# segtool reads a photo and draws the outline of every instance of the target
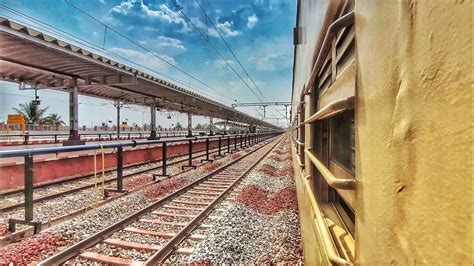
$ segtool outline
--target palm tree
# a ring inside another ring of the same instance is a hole
[[[20,114],[24,116],[27,123],[28,124],[39,124],[43,122],[43,117],[48,108],[49,107],[43,108],[39,108],[38,105],[32,103],[34,102],[26,102],[28,103],[19,104],[19,108],[12,108],[19,114]]]
[[[65,125],[65,122],[60,118],[62,118],[61,115],[59,115],[55,113],[51,113],[51,114],[43,119],[44,123],[56,126],[56,131],[58,131],[60,126]]]

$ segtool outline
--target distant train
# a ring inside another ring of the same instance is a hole
[[[297,20],[294,32],[294,54],[291,133],[305,260],[306,265],[328,265],[351,264],[374,265],[398,264],[403,265],[472,265],[473,260],[472,179],[472,102],[472,1],[424,0],[298,0]]]

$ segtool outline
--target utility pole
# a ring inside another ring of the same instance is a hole
[[[114,102],[114,106],[116,107],[117,111],[117,140],[120,140],[120,111],[123,105],[123,103],[118,100]]]

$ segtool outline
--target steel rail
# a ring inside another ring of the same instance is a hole
[[[60,197],[67,194],[91,188],[95,186],[95,184],[89,184],[74,188],[68,190],[34,199],[33,198],[33,203],[43,202],[44,201]],[[128,178],[137,175],[145,173],[150,171],[157,170],[162,168],[161,164],[160,166],[156,166],[148,169],[141,170],[136,172],[123,175],[123,178]],[[24,202],[14,204],[4,207],[0,208],[0,213],[2,213],[16,209],[24,206]],[[173,165],[189,161],[187,157],[179,160],[168,163],[168,166]],[[103,181],[107,184],[111,183],[117,180],[117,177],[116,177]],[[192,158],[195,159],[201,157],[206,156],[206,154],[200,154],[202,155],[197,155]],[[139,166],[154,162],[147,162],[142,164],[138,165],[129,166],[129,168]],[[213,151],[209,153],[211,154],[218,153],[217,148]],[[169,159],[184,156],[188,156],[184,154],[185,155],[178,155]],[[181,171],[176,174],[184,173],[186,171]],[[205,151],[205,149],[198,152],[199,153]],[[19,193],[23,193],[23,189],[19,192]],[[74,181],[72,180],[68,180],[64,182],[70,181]],[[78,177],[81,178],[86,178],[84,177]],[[112,172],[111,170],[107,172]],[[155,162],[161,161],[159,160]]]
[[[277,142],[273,144],[267,152],[257,160],[243,173],[227,188],[215,199],[203,210],[194,218],[169,241],[145,262],[145,265],[155,265],[163,263],[166,258],[173,252],[177,245],[179,245],[198,225],[212,210],[214,207],[216,205],[225,198],[230,191],[233,190],[236,185],[260,162],[271,152],[273,148],[281,142],[282,138],[280,138]]]
[[[38,266],[55,265],[61,264],[78,255],[81,251],[100,243],[103,239],[124,228],[129,224],[134,222],[140,217],[163,205],[163,204],[187,191],[218,173],[235,164],[245,158],[249,155],[264,147],[263,145],[257,149],[217,169],[180,189],[171,193],[166,196],[147,206],[103,229],[95,233],[89,237],[50,257],[37,264]]]

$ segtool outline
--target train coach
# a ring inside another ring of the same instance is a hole
[[[302,230],[305,264],[310,265],[328,265],[351,264],[374,265],[398,264],[405,265],[473,265],[472,222],[472,7],[472,1],[424,0],[298,0],[297,20],[294,32],[294,57],[292,99],[292,146]]]

